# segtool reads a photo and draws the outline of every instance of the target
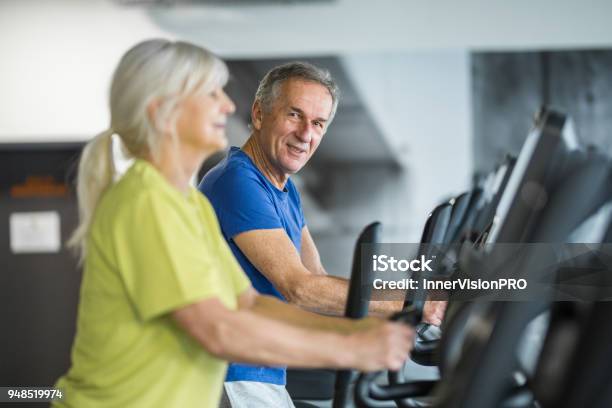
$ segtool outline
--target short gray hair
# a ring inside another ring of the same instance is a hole
[[[282,83],[287,80],[292,79],[299,79],[305,81],[317,83],[325,87],[332,97],[332,107],[328,121],[328,126],[332,121],[336,113],[339,97],[339,89],[328,70],[317,67],[309,63],[296,61],[274,67],[264,76],[259,85],[255,95],[255,101],[260,103],[264,111],[269,111],[279,95],[279,90]]]

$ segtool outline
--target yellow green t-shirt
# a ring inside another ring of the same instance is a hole
[[[212,207],[205,197],[192,187],[187,197],[170,185],[156,169],[146,161],[137,160],[124,177],[105,193],[96,209],[87,240],[87,252],[81,289],[76,335],[72,350],[72,365],[68,373],[59,379],[56,386],[63,390],[63,399],[54,404],[59,407],[181,407],[217,407],[227,363],[207,353],[203,347],[176,325],[169,312],[202,299],[217,297],[227,308],[236,309],[238,295],[251,286],[223,238]]]

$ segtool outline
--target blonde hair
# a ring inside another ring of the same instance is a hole
[[[79,224],[68,241],[68,246],[78,251],[81,262],[84,258],[86,238],[96,206],[103,194],[112,183],[115,170],[112,155],[112,135],[117,134],[130,155],[134,157],[157,156],[161,139],[164,135],[163,129],[169,125],[173,129],[179,102],[187,95],[197,92],[206,92],[220,86],[224,86],[228,78],[228,71],[224,62],[206,49],[184,42],[173,42],[161,39],[153,39],[139,43],[126,52],[120,61],[114,73],[110,90],[110,111],[111,117],[109,129],[95,136],[83,149],[79,163],[77,183],[77,192],[79,211]],[[154,118],[150,118],[147,108],[153,100],[158,103]]]

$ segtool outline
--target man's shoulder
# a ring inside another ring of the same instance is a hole
[[[243,193],[249,190],[257,188],[265,188],[265,184],[260,173],[255,167],[242,157],[236,155],[232,155],[227,157],[206,173],[199,185],[199,190],[208,196],[215,195],[227,190],[242,191]]]

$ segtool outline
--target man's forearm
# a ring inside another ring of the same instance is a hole
[[[339,316],[344,314],[348,293],[348,281],[342,278],[326,275],[302,274],[304,275],[295,276],[291,285],[291,289],[288,300],[300,307],[314,312]]]
[[[388,316],[394,313],[401,311],[403,306],[404,301],[392,300],[382,300],[377,301],[371,301],[369,304],[369,311],[371,315],[382,316]]]
[[[289,304],[270,296],[259,295],[251,309],[255,313],[300,327],[308,329],[321,330],[329,330],[344,334],[348,334],[365,329],[376,323],[373,319],[364,319],[353,321],[337,317],[330,316],[326,316],[304,310],[294,305]]]
[[[305,276],[295,282],[296,288],[293,292],[292,302],[303,308],[320,313],[339,315],[343,315],[347,304],[349,282],[345,279],[332,276],[309,275],[311,276]],[[384,301],[371,301],[369,304],[369,313],[374,315],[383,317],[402,310],[403,301],[392,300]]]
[[[320,313],[339,315],[343,314],[347,303],[349,282],[345,279],[331,276],[309,275],[305,275],[298,279],[294,282],[295,290],[293,291],[291,301],[301,307]],[[369,312],[374,315],[381,316],[387,316],[402,309],[403,301],[393,300],[383,301],[371,301],[369,305]]]

